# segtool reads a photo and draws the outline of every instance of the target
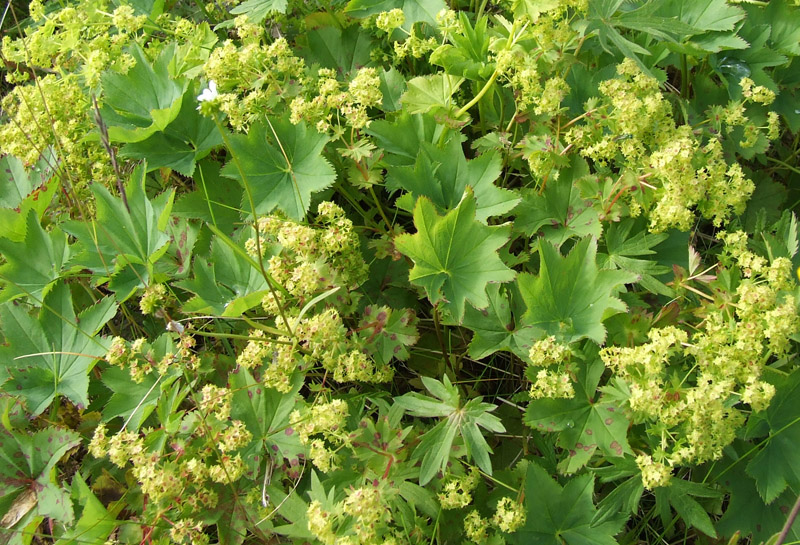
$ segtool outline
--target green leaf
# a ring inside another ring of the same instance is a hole
[[[43,229],[34,210],[29,210],[27,220],[27,229],[24,241],[17,243],[0,237],[0,250],[7,263],[0,265],[0,278],[4,281],[5,285],[0,293],[0,301],[6,301],[27,295],[30,302],[38,307],[54,281],[58,279],[64,264],[69,260],[70,252],[66,235],[57,227],[48,232]]]
[[[184,93],[187,87],[187,81],[175,81],[170,78],[168,66],[175,53],[175,43],[171,44],[162,50],[155,62],[152,66],[143,51],[135,41],[130,51],[137,64],[124,75],[113,71],[107,71],[101,79],[104,92],[103,119],[108,126],[108,135],[111,141],[131,143],[143,141],[158,131],[163,131],[179,114]]]
[[[716,525],[716,529],[721,537],[728,538],[738,531],[744,539],[751,534],[753,543],[763,543],[781,530],[786,521],[786,517],[797,497],[797,491],[787,489],[767,506],[762,500],[756,486],[756,482],[747,475],[742,464],[727,457],[725,467],[733,467],[720,481],[730,492],[730,497],[723,515]],[[800,519],[795,521],[788,535],[788,539],[792,542],[800,540]]]
[[[736,6],[728,4],[725,0],[695,0],[691,1],[679,0],[669,0],[660,3],[659,13],[665,17],[674,17],[691,27],[694,34],[704,33],[710,31],[729,31],[734,30],[736,24],[746,16],[744,10]]]
[[[619,524],[615,522],[593,523],[597,511],[592,500],[594,485],[593,475],[585,474],[570,479],[563,488],[548,475],[541,467],[534,463],[530,463],[527,470],[526,485],[526,524],[516,532],[507,537],[508,543],[534,545],[617,545],[614,536],[621,529]]]
[[[451,44],[444,44],[440,46],[431,54],[429,61],[433,64],[442,66],[447,74],[463,77],[471,80],[484,81],[490,77],[495,69],[495,63],[486,62],[489,57],[490,38],[487,32],[488,17],[484,16],[472,26],[466,13],[462,11],[459,15],[459,30],[450,35]]]
[[[476,204],[472,192],[468,189],[458,206],[444,216],[439,216],[432,202],[424,196],[418,199],[414,212],[414,224],[418,231],[415,235],[406,234],[396,237],[395,243],[398,250],[412,259],[414,263],[408,278],[414,284],[424,288],[431,303],[436,304],[441,301],[460,323],[467,300],[477,308],[485,308],[489,303],[485,290],[489,282],[507,282],[514,279],[514,271],[505,266],[495,251],[508,240],[510,226],[486,226],[475,220]]]
[[[768,43],[770,48],[784,55],[800,56],[800,10],[785,0],[775,0],[768,3],[765,7],[759,6],[746,6],[748,26],[768,25],[770,29]]]
[[[23,201],[27,197],[37,189],[48,182],[53,175],[58,163],[54,150],[50,147],[46,149],[44,154],[33,167],[27,170],[19,159],[10,155],[0,156],[0,208],[17,208]]]
[[[222,138],[213,120],[200,114],[195,107],[196,86],[190,86],[184,95],[178,116],[162,131],[157,132],[144,140],[127,144],[122,148],[120,156],[147,160],[147,171],[168,167],[186,176],[191,176],[194,172],[197,161],[203,158],[214,148],[222,144]]]
[[[684,491],[670,486],[663,491],[669,496],[669,502],[687,526],[693,527],[713,538],[717,537],[713,524],[707,512],[700,504]]]
[[[111,533],[119,523],[115,519],[116,515],[123,509],[124,503],[120,502],[113,507],[110,512],[105,508],[86,483],[81,474],[77,472],[72,482],[72,495],[75,500],[83,509],[80,517],[75,526],[69,528],[65,534],[56,541],[56,545],[79,545],[86,542],[95,543],[105,542]]]
[[[341,78],[350,79],[361,68],[372,65],[370,52],[374,44],[369,34],[362,31],[361,27],[356,24],[343,29],[332,26],[327,26],[316,29],[309,30],[305,36],[309,47],[301,51],[308,65],[318,64],[323,68],[334,69]]]
[[[240,206],[243,194],[242,188],[237,184],[233,184],[227,179],[220,176],[220,164],[208,158],[199,162],[193,177],[197,190],[178,196],[174,206],[173,213],[177,216],[194,219],[199,219],[215,226],[222,231],[228,233],[233,232],[240,219]]]
[[[226,165],[222,171],[223,176],[233,178],[250,187],[257,215],[268,214],[277,208],[283,211],[290,219],[303,220],[309,208],[312,195],[332,185],[335,180],[335,171],[322,155],[322,151],[329,138],[324,135],[308,129],[304,122],[294,126],[286,119],[271,121],[267,118],[267,124],[259,123],[251,125],[248,135],[232,135],[230,139],[234,159]],[[248,199],[244,197],[242,208],[252,214]]]
[[[107,278],[101,275],[118,275],[117,280],[109,286],[117,295],[118,300],[123,301],[132,295],[134,290],[147,284],[152,270],[152,266],[167,250],[170,238],[165,232],[174,197],[174,190],[163,193],[151,201],[145,194],[146,166],[139,166],[133,173],[127,185],[126,194],[130,213],[122,200],[111,195],[101,183],[90,186],[95,197],[96,209],[95,217],[91,222],[71,221],[63,223],[63,229],[78,239],[81,251],[69,262],[100,274],[94,278],[101,284]]]
[[[521,274],[518,279],[518,286],[528,309],[523,318],[523,323],[544,329],[546,335],[555,335],[561,342],[568,343],[587,338],[600,345],[604,342],[606,331],[602,321],[610,313],[626,311],[625,303],[612,295],[624,284],[635,281],[636,277],[624,271],[598,270],[596,263],[596,240],[588,236],[575,245],[565,258],[548,242],[540,241],[539,250],[541,261],[539,275]]]
[[[456,106],[455,102],[451,99],[463,82],[465,78],[444,74],[431,75],[415,77],[407,82],[408,89],[401,98],[401,102],[408,113],[413,114],[432,112],[437,113],[443,110],[448,111]]]
[[[168,377],[166,381],[152,373],[145,376],[141,383],[132,382],[129,371],[114,367],[110,367],[103,372],[102,379],[103,384],[111,390],[113,394],[103,409],[103,421],[107,422],[118,417],[128,424],[126,429],[133,431],[138,431],[156,407],[161,396],[163,389],[174,381],[176,377]]]
[[[543,192],[532,190],[524,190],[522,194],[522,202],[517,206],[515,226],[529,236],[539,235],[558,247],[571,237],[583,237],[589,235],[599,237],[603,231],[598,213],[592,206],[592,202],[583,200],[576,184],[577,180],[589,174],[588,164],[582,159],[574,158],[570,167],[561,169],[557,178],[549,180]]]
[[[500,350],[510,351],[522,359],[527,360],[530,349],[535,341],[543,337],[542,331],[535,327],[523,325],[519,319],[525,311],[520,295],[514,284],[507,288],[497,284],[489,284],[487,288],[488,306],[480,311],[470,306],[466,307],[464,318],[461,325],[471,330],[474,334],[469,346],[469,354],[472,359],[480,360]]]
[[[642,256],[655,255],[657,251],[652,249],[669,237],[666,233],[650,234],[643,225],[631,236],[631,232],[636,224],[634,220],[629,219],[622,222],[611,224],[605,234],[604,238],[606,245],[607,254],[598,254],[598,264],[599,268],[619,269],[639,276],[638,282],[646,289],[654,293],[671,297],[675,294],[673,290],[654,277],[670,272],[669,268],[653,260],[638,258]]]
[[[363,312],[363,317],[358,328],[358,338],[365,348],[378,364],[387,365],[394,358],[404,362],[409,356],[408,347],[412,346],[417,342],[419,335],[416,325],[417,319],[413,309],[402,309],[396,310],[385,306],[379,307],[368,305]]]
[[[394,112],[400,110],[402,106],[400,101],[402,96],[406,89],[406,81],[403,75],[392,66],[389,70],[384,70],[379,73],[380,79],[380,90],[382,94],[382,109],[386,112]]]
[[[34,211],[37,218],[41,219],[52,201],[54,195],[60,187],[59,178],[53,179],[53,170],[56,166],[57,160],[50,147],[43,158],[29,171],[25,171],[21,162],[10,156],[6,156],[0,159],[0,198],[3,204],[0,208],[0,232],[4,238],[14,242],[21,242],[26,238],[28,215],[30,211]]]
[[[196,295],[183,306],[183,312],[192,313],[211,314],[219,316],[238,316],[261,302],[269,287],[260,270],[254,264],[237,253],[218,236],[212,240],[209,261],[199,257],[195,259],[192,269],[194,274],[192,278],[180,282],[175,285]],[[251,233],[242,229],[233,243],[242,245]]]
[[[60,283],[55,286],[45,298],[38,320],[34,319],[22,308],[10,303],[0,307],[0,318],[9,346],[0,348],[0,355],[8,362],[10,379],[7,386],[8,390],[25,398],[29,411],[34,415],[42,414],[57,396],[63,395],[80,407],[86,407],[89,402],[88,396],[89,372],[97,359],[106,353],[108,346],[106,339],[95,337],[96,333],[116,314],[117,306],[109,296],[75,316],[70,291],[67,285]]]
[[[423,142],[414,167],[400,166],[388,169],[386,188],[390,190],[401,189],[410,192],[398,200],[398,207],[407,210],[413,210],[416,199],[422,196],[428,197],[438,208],[440,212],[446,212],[456,207],[462,198],[467,186],[471,187],[477,201],[476,218],[484,224],[490,216],[502,215],[512,209],[520,200],[515,192],[495,186],[494,182],[502,173],[502,160],[497,152],[488,152],[468,161],[458,140],[453,138],[442,148]]]
[[[445,418],[422,436],[412,456],[413,460],[422,458],[419,479],[420,485],[425,485],[440,471],[444,472],[453,450],[453,443],[458,433],[463,438],[469,455],[483,471],[491,475],[492,471],[490,455],[492,451],[477,426],[496,433],[506,432],[501,420],[488,413],[498,408],[493,404],[483,403],[481,397],[473,398],[461,408],[459,391],[445,374],[443,383],[429,377],[421,377],[423,384],[439,402],[413,391],[395,399],[395,405],[415,416],[426,417],[438,417]]]
[[[0,509],[8,498],[26,504],[15,508],[31,511],[20,517],[23,521],[18,530],[25,526],[25,517],[40,516],[51,518],[68,525],[72,524],[74,517],[72,501],[69,496],[54,479],[53,470],[65,453],[80,444],[80,436],[74,431],[49,427],[32,435],[0,429]],[[17,524],[19,518],[11,523],[12,527]],[[32,504],[36,504],[36,509],[32,511]]]
[[[514,0],[513,7],[514,15],[518,17],[526,16],[532,21],[537,21],[540,15],[558,8],[560,4],[559,0]]]
[[[777,386],[775,395],[766,413],[765,418],[769,425],[770,435],[766,443],[755,455],[746,467],[747,473],[755,479],[759,494],[766,504],[772,503],[788,486],[795,490],[800,489],[800,451],[797,447],[800,442],[800,371],[796,370]]]
[[[533,400],[528,406],[524,420],[527,425],[541,432],[559,432],[558,445],[567,451],[567,456],[558,467],[565,473],[574,473],[588,462],[598,448],[607,457],[621,457],[632,452],[627,439],[629,423],[619,407],[612,401],[606,401],[597,393],[597,387],[605,368],[603,362],[598,358],[587,364],[580,364],[578,375],[578,387],[575,396],[570,399],[543,399]]]
[[[438,142],[445,127],[438,124],[432,115],[428,114],[411,116],[407,111],[403,110],[397,118],[392,122],[381,120],[374,121],[366,131],[376,138],[378,144],[385,152],[384,162],[392,166],[414,165],[420,149],[424,143]]]
[[[353,17],[361,18],[398,8],[402,9],[405,17],[404,30],[409,31],[416,22],[425,22],[433,28],[437,28],[436,16],[440,11],[448,7],[443,0],[350,0],[345,9],[345,13]]]
[[[242,420],[258,444],[263,446],[270,455],[279,455],[278,459],[296,460],[299,454],[305,452],[305,447],[300,441],[299,435],[290,426],[291,414],[297,407],[299,390],[303,386],[302,373],[297,373],[292,379],[292,390],[286,393],[281,393],[274,389],[266,387],[260,382],[246,369],[241,367],[229,375],[229,380],[233,393],[232,416],[236,419]],[[258,446],[254,451],[263,456],[264,451]]]
[[[267,16],[272,13],[285,13],[288,5],[288,0],[245,0],[245,1],[231,9],[230,13],[234,15],[247,15],[248,22],[252,24],[261,24]]]

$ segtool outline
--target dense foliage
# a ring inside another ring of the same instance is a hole
[[[93,543],[552,544],[800,542],[800,528],[790,512],[800,493],[800,399],[798,277],[800,234],[793,210],[800,200],[800,7],[790,1],[619,0],[227,0],[190,4],[168,0],[32,0],[27,7],[9,4],[3,19],[4,93],[0,123],[0,543]]]

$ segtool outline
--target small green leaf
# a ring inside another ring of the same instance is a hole
[[[408,88],[401,98],[404,110],[411,114],[446,111],[453,109],[456,105],[452,98],[464,80],[464,78],[445,74],[438,74],[426,76],[419,76],[407,81]]]
[[[520,320],[525,311],[525,307],[515,283],[507,287],[496,284],[488,284],[487,289],[488,305],[486,309],[479,310],[470,306],[466,307],[464,318],[461,325],[474,332],[469,347],[469,354],[472,359],[480,360],[500,350],[510,351],[526,361],[533,343],[544,336],[540,329],[522,324]]]
[[[261,302],[269,286],[256,262],[246,259],[237,253],[218,236],[212,240],[209,260],[197,257],[192,267],[193,277],[176,284],[196,295],[183,306],[184,312],[191,313],[213,314],[219,316],[238,316]],[[251,234],[244,230],[239,232],[235,244],[242,244]]]

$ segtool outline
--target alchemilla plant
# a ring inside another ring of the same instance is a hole
[[[37,0],[8,4],[3,16],[0,150],[0,542],[11,544],[465,544],[800,543],[800,507],[799,230],[795,210],[800,198],[800,6],[796,1],[670,0],[333,0],[228,0],[188,3],[169,0]]]

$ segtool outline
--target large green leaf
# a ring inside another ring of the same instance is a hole
[[[412,114],[431,112],[435,114],[443,111],[448,112],[456,106],[453,96],[463,82],[465,78],[444,74],[434,74],[436,75],[420,76],[410,79],[407,83],[407,90],[401,98],[404,110]]]
[[[730,497],[723,515],[715,526],[720,537],[729,538],[736,532],[740,532],[742,539],[752,535],[752,543],[763,543],[781,530],[786,521],[786,517],[797,497],[799,491],[788,488],[768,505],[762,501],[755,481],[746,474],[742,463],[737,463],[740,459],[734,460],[724,458],[725,467],[732,468],[718,481],[730,491]],[[793,524],[787,538],[792,542],[800,541],[800,518]],[[739,448],[740,455],[745,452],[745,448]],[[749,443],[746,448],[750,448]]]
[[[303,384],[302,375],[298,372],[292,379],[292,390],[284,394],[272,388],[267,388],[246,369],[240,367],[229,375],[229,382],[233,391],[232,417],[241,420],[253,435],[254,441],[249,447],[257,456],[252,468],[257,472],[259,468],[258,458],[266,452],[275,457],[279,464],[282,459],[297,460],[300,453],[306,451],[298,435],[290,425],[290,415],[297,407],[299,391]]]
[[[795,490],[800,489],[800,451],[797,447],[800,443],[800,371],[796,370],[776,388],[776,393],[764,417],[769,425],[770,435],[766,443],[746,466],[747,473],[755,479],[758,492],[766,504],[771,504],[788,486]]]
[[[0,208],[7,208],[12,209],[18,207],[29,194],[50,180],[58,164],[53,148],[47,148],[37,163],[27,170],[19,159],[10,155],[0,156]]]
[[[476,203],[472,193],[468,188],[458,206],[443,216],[439,216],[432,202],[424,196],[418,199],[414,212],[414,223],[418,232],[413,235],[406,234],[396,237],[395,243],[398,250],[412,259],[414,263],[408,278],[414,284],[424,288],[432,304],[442,302],[458,322],[463,317],[466,300],[478,308],[485,308],[489,303],[485,290],[489,282],[507,282],[514,279],[514,271],[505,266],[495,251],[509,240],[510,226],[486,226],[476,220]]]
[[[243,189],[237,184],[231,184],[229,180],[220,176],[220,164],[210,158],[206,158],[197,164],[197,169],[193,177],[197,189],[179,196],[176,200],[173,212],[175,216],[202,220],[211,224],[223,232],[232,233],[240,220],[240,206],[242,199]]]
[[[191,86],[184,95],[178,116],[162,131],[156,132],[144,140],[127,144],[122,149],[121,156],[137,159],[146,159],[148,171],[166,167],[171,168],[186,176],[190,176],[194,173],[196,162],[206,156],[213,148],[222,144],[222,139],[214,122],[211,118],[200,115],[195,106],[196,86]]]
[[[57,227],[48,232],[43,229],[34,210],[29,210],[27,220],[27,229],[24,242],[13,242],[0,237],[0,251],[7,262],[0,267],[0,279],[6,283],[0,294],[0,301],[7,301],[18,297],[27,295],[32,303],[38,306],[53,282],[58,279],[64,264],[68,261],[70,253],[66,235]]]
[[[2,237],[14,242],[22,242],[26,236],[29,211],[34,211],[37,218],[42,219],[60,185],[58,178],[53,178],[54,170],[57,166],[57,159],[51,148],[48,148],[42,158],[29,170],[25,170],[22,162],[11,156],[0,157],[0,231]]]
[[[101,79],[104,92],[103,119],[108,127],[108,136],[114,142],[141,142],[158,131],[163,131],[179,114],[184,93],[188,82],[171,80],[168,66],[175,53],[175,44],[171,44],[162,50],[154,64],[150,63],[142,49],[135,42],[130,51],[137,64],[124,75],[113,71],[106,72]]]
[[[527,516],[525,525],[507,538],[510,543],[523,545],[617,545],[614,535],[621,529],[619,524],[611,521],[596,523],[594,521],[597,510],[593,503],[594,480],[592,475],[584,474],[571,478],[563,488],[556,482],[539,466],[534,463],[529,463],[527,471],[525,490]]]
[[[267,123],[257,123],[251,126],[248,135],[232,135],[230,139],[234,158],[222,169],[222,174],[235,179],[250,187],[257,215],[265,215],[279,208],[289,217],[296,220],[303,220],[309,208],[312,195],[332,185],[335,180],[335,171],[322,155],[322,151],[329,137],[307,128],[304,122],[293,126],[287,119],[267,119]],[[252,214],[248,198],[244,198],[242,208]]]
[[[320,67],[334,69],[340,77],[348,78],[353,76],[357,70],[371,64],[370,52],[373,46],[372,40],[369,34],[362,31],[360,25],[352,25],[346,28],[327,26],[311,30],[305,35],[309,47],[301,52],[309,65],[319,64]]]
[[[95,197],[96,211],[94,220],[90,222],[75,221],[65,222],[63,229],[78,239],[80,252],[69,262],[100,274],[95,279],[99,284],[114,275],[110,287],[121,301],[128,299],[137,288],[147,285],[155,262],[166,252],[170,236],[165,232],[174,197],[174,191],[165,192],[151,201],[145,194],[146,166],[140,165],[132,174],[126,189],[128,209],[122,199],[112,196],[102,184],[93,184],[91,188]]]
[[[7,363],[10,377],[6,389],[23,397],[27,402],[28,410],[34,415],[42,414],[57,396],[64,396],[80,407],[86,407],[89,402],[88,396],[89,372],[96,360],[105,354],[109,344],[106,339],[95,337],[96,333],[116,314],[117,306],[109,296],[75,316],[69,286],[59,282],[46,296],[38,320],[33,318],[21,307],[11,304],[0,307],[0,318],[8,345],[0,348],[0,354]]]
[[[626,305],[613,295],[623,284],[634,282],[637,277],[625,271],[599,270],[596,263],[596,239],[587,236],[575,245],[567,256],[562,256],[552,244],[540,240],[539,249],[541,260],[539,275],[521,274],[518,279],[519,288],[528,309],[523,318],[523,323],[543,329],[547,335],[555,335],[561,342],[570,343],[587,337],[599,344],[604,343],[606,331],[602,322],[608,313],[625,312]]]
[[[541,432],[559,432],[558,444],[567,451],[567,456],[559,466],[564,473],[574,473],[588,462],[594,453],[599,449],[605,456],[620,457],[631,452],[627,439],[629,422],[615,402],[598,398],[597,387],[605,368],[603,362],[599,358],[580,365],[578,376],[578,390],[572,399],[540,399],[532,401],[528,407],[524,423]]]
[[[467,161],[460,142],[454,137],[443,148],[423,142],[414,167],[401,166],[388,169],[387,188],[391,190],[402,189],[409,192],[398,200],[398,206],[409,211],[413,210],[416,199],[421,196],[427,196],[442,213],[452,209],[461,201],[467,186],[471,187],[477,201],[476,218],[484,224],[489,217],[506,213],[514,207],[520,200],[515,192],[495,186],[494,181],[500,176],[502,169],[502,160],[497,152],[488,152],[474,159]]]

